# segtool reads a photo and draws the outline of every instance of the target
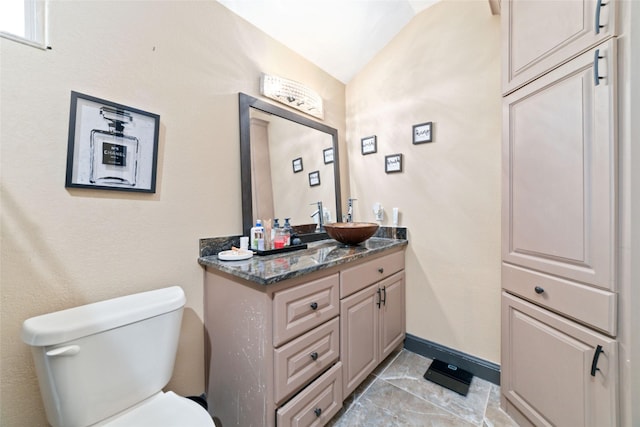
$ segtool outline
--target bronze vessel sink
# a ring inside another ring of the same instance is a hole
[[[324,227],[328,235],[332,238],[346,245],[356,246],[373,236],[379,227],[379,225],[374,223],[358,222],[348,222],[346,223],[335,223],[325,224]]]

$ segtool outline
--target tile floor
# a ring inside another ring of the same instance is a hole
[[[329,422],[328,427],[447,427],[453,426],[470,427],[517,427],[516,423],[499,407],[499,387],[478,377],[473,378],[469,392],[465,397],[422,378],[431,363],[430,359],[402,349],[389,356],[358,388],[344,403],[343,409]]]

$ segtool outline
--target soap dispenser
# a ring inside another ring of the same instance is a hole
[[[285,246],[290,246],[291,242],[291,238],[292,230],[290,223],[290,218],[285,218],[285,223],[283,227],[285,234],[286,237]]]
[[[275,217],[274,222],[271,231],[271,242],[273,243],[277,234],[278,229],[280,228],[279,223],[279,219]]]

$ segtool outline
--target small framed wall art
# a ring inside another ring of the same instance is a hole
[[[362,155],[372,154],[377,152],[377,138],[375,135],[367,137],[361,139],[361,151]]]
[[[303,162],[301,157],[297,158],[292,161],[293,172],[296,173],[301,172],[303,169]]]
[[[413,144],[418,144],[431,142],[433,141],[432,136],[432,132],[433,122],[425,122],[427,123],[418,124],[413,126]]]
[[[311,187],[320,185],[320,176],[319,171],[309,172],[309,184]]]
[[[159,115],[72,91],[71,97],[66,176],[66,187],[71,187],[155,193],[157,164],[159,125],[160,119]]]
[[[334,162],[334,157],[333,148],[328,148],[323,150],[324,164],[329,164]]]
[[[394,154],[385,156],[385,173],[393,173],[402,172],[402,154]]]

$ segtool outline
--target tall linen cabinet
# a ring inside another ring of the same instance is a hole
[[[598,1],[581,0],[563,1],[510,0],[502,2],[503,82],[502,313],[502,406],[521,426],[618,426],[617,392],[618,388],[616,256],[617,180],[617,4],[614,0]]]

